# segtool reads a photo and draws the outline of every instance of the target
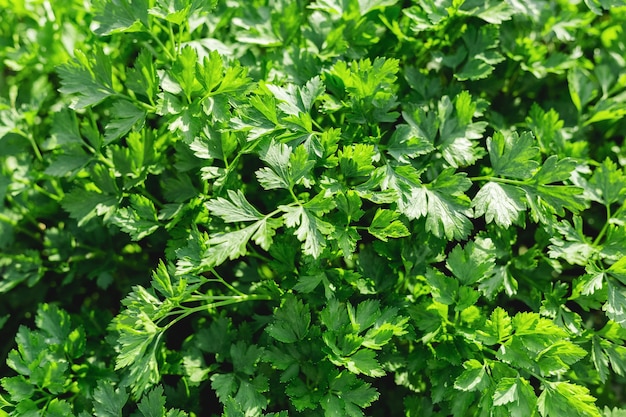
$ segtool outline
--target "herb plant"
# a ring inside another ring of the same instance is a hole
[[[90,3],[22,0],[15,8],[0,0],[4,10],[0,28],[0,55],[5,65],[0,83],[0,295],[0,327],[9,337],[0,350],[6,363],[0,382],[0,416],[417,416],[614,417],[626,415],[626,147],[626,6],[619,0],[564,1],[384,0],[94,0]]]

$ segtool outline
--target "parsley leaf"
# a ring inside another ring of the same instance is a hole
[[[129,396],[125,391],[119,388],[115,389],[110,384],[100,383],[94,392],[94,415],[98,417],[116,417],[120,416]]]
[[[494,222],[500,226],[508,228],[517,221],[520,215],[526,207],[522,204],[523,192],[516,187],[506,184],[501,184],[491,181],[483,185],[472,201],[472,206],[474,209],[475,216],[480,216],[485,215],[486,222]]]
[[[399,214],[391,210],[383,209],[378,209],[375,214],[371,224],[368,228],[368,232],[383,241],[387,241],[389,237],[394,238],[398,238],[411,235],[408,229],[399,219]]]
[[[226,222],[256,221],[262,219],[263,215],[256,210],[246,199],[243,193],[239,190],[236,192],[228,189],[229,200],[219,197],[206,203],[206,206],[212,214],[220,217]]]
[[[433,182],[418,190],[414,197],[420,202],[417,208],[419,214],[417,217],[426,216],[426,229],[438,237],[443,237],[460,240],[466,237],[473,227],[469,219],[471,215],[470,202],[464,193],[471,185],[471,181],[466,178],[464,174],[455,174],[455,170],[450,168],[443,171]]]
[[[590,395],[589,390],[582,386],[566,382],[556,382],[548,385],[539,397],[537,403],[538,409],[542,416],[554,416],[567,415],[601,417],[600,412],[595,405],[595,398]]]
[[[274,317],[275,319],[273,323],[266,327],[266,331],[275,339],[284,343],[293,343],[306,337],[311,320],[311,315],[304,304],[293,296],[286,298],[283,304],[275,313]]]
[[[111,63],[110,59],[106,56],[102,50],[97,49],[93,58],[94,62],[80,50],[76,51],[76,59],[72,62],[60,67],[58,71],[61,78],[61,85],[60,92],[66,94],[76,94],[76,98],[72,104],[71,108],[76,109],[80,109],[97,104],[116,93],[113,87],[113,79]]]
[[[540,166],[536,159],[539,155],[539,149],[534,144],[534,138],[530,133],[524,132],[520,137],[515,131],[510,135],[506,136],[500,132],[496,132],[493,137],[487,140],[487,145],[492,166],[494,170],[494,174],[520,179],[530,178],[533,174],[534,170]]]

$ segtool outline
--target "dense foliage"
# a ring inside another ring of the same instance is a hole
[[[626,7],[621,0],[408,0],[109,0],[83,1],[0,0],[0,298],[1,357],[0,416],[415,416],[614,417],[626,415]]]

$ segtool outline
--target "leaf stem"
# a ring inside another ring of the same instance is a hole
[[[610,222],[610,220],[612,215],[611,210],[609,205],[605,205],[606,213],[606,221],[603,226],[598,235],[594,240],[593,242],[593,246],[598,246],[606,233],[608,229]]]
[[[169,60],[173,62],[175,61],[175,57],[169,50],[163,42],[159,39],[157,35],[150,30],[147,31],[154,41],[160,46],[162,50],[167,56]]]
[[[2,213],[0,213],[0,222],[2,222],[8,224],[14,228],[17,232],[22,233],[28,236],[34,240],[39,242],[41,239],[41,237],[32,232],[28,229],[19,226],[18,222],[12,219],[6,215]]]
[[[28,140],[29,144],[30,143],[37,160],[38,160],[43,163],[43,157],[35,140],[32,135],[31,135],[20,129],[16,129],[12,131],[22,137],[23,137]]]
[[[271,300],[271,297],[266,295],[252,294],[253,295],[232,296],[228,299],[215,302],[194,307],[185,307],[182,313],[164,326],[163,331],[168,329],[178,322],[192,314],[213,308],[222,307],[247,301]],[[171,312],[175,314],[181,311]]]
[[[181,43],[177,42],[174,34],[171,22],[168,21],[167,27],[170,40],[174,49],[177,54],[180,54],[180,49]]]
[[[523,181],[505,178],[490,176],[479,176],[477,177],[472,177],[468,178],[473,182],[482,181],[489,181],[502,183],[507,184],[522,186],[524,185],[528,185],[527,183]]]
[[[23,179],[22,179],[17,178],[16,181],[17,182],[28,185],[34,189],[35,190],[53,200],[58,202],[62,200],[64,196],[60,196],[52,193],[39,185],[39,184],[35,183],[31,183]]]
[[[218,282],[222,283],[225,286],[232,291],[241,296],[245,295],[247,295],[242,292],[229,283],[213,268],[212,267],[211,272],[215,277],[217,277]]]
[[[290,186],[289,188],[289,192],[293,199],[295,204],[301,206],[303,205],[302,203],[295,194],[293,190],[293,186]]]

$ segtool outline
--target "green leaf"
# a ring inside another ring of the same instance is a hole
[[[193,258],[200,260],[199,265],[208,269],[221,264],[228,259],[235,259],[247,253],[247,245],[249,241],[258,230],[259,223],[255,223],[247,227],[233,232],[218,233],[211,235],[207,242],[209,246],[203,255]]]
[[[0,384],[1,384],[3,388],[9,395],[12,401],[16,403],[21,402],[22,400],[31,398],[35,391],[35,387],[21,375],[17,376],[11,377],[5,377],[0,380]]]
[[[556,232],[561,235],[550,238],[552,245],[549,246],[549,256],[552,258],[560,258],[564,259],[571,264],[575,264],[583,266],[587,264],[590,258],[596,253],[596,249],[585,235],[583,229],[582,219],[578,215],[573,215],[574,227],[567,220],[563,220],[554,226]]]
[[[585,121],[584,126],[585,126],[604,121],[614,121],[621,120],[626,114],[626,104],[622,102],[615,102],[612,98],[605,101],[601,101],[591,109],[589,118]]]
[[[264,189],[269,190],[279,188],[289,189],[291,186],[289,167],[289,161],[291,153],[291,148],[285,144],[281,143],[271,142],[268,147],[261,155],[261,159],[270,166],[259,169],[256,173],[257,178]]]
[[[473,0],[464,2],[458,11],[472,16],[476,16],[489,23],[494,24],[501,24],[502,22],[510,20],[517,12],[508,2],[500,2],[496,0],[487,1]]]
[[[361,349],[349,357],[343,358],[341,362],[348,370],[354,374],[364,374],[370,377],[381,377],[385,375],[385,372],[376,359],[376,354],[374,351],[367,349]]]
[[[457,168],[474,164],[483,154],[483,150],[478,147],[476,139],[482,139],[487,122],[471,122],[478,109],[478,104],[467,91],[462,91],[451,100],[449,96],[443,96],[439,101],[437,107],[437,115],[440,141],[437,146],[446,162],[452,167]]]
[[[124,207],[119,209],[112,219],[112,223],[120,227],[125,232],[131,235],[132,239],[138,241],[153,233],[158,229],[160,225],[158,221],[156,209],[153,202],[145,196],[137,194],[130,194],[130,207]]]
[[[624,285],[622,281],[617,279],[612,276],[607,276],[606,279],[607,287],[608,291],[606,303],[602,306],[608,317],[618,323],[623,327],[626,327],[626,285]]]
[[[429,269],[426,274],[426,279],[431,288],[432,294],[435,301],[447,305],[452,305],[455,301],[458,295],[459,287],[459,282],[453,278],[449,278],[439,271],[433,269]]]
[[[354,331],[359,332],[363,331],[373,325],[377,321],[381,314],[380,307],[380,302],[377,300],[366,300],[358,304],[355,312],[352,305],[348,304],[347,309]]]
[[[96,417],[122,417],[122,410],[128,399],[128,395],[125,390],[118,388],[114,389],[110,381],[100,381],[93,394],[94,402],[94,413]]]
[[[344,326],[348,325],[349,321],[346,306],[333,297],[328,302],[326,306],[320,314],[320,318],[322,323],[329,329],[334,332],[340,331]]]
[[[49,403],[46,408],[46,417],[71,417],[73,416],[71,404],[65,400],[60,400],[57,398],[53,398]]]
[[[562,340],[556,342],[540,352],[537,357],[538,365],[543,375],[557,375],[562,373],[569,369],[571,365],[577,362],[588,354],[583,348],[582,348],[569,341]]]
[[[586,189],[590,194],[592,200],[608,206],[618,201],[622,196],[626,195],[626,177],[623,172],[623,170],[619,170],[617,166],[614,162],[607,158],[595,171],[588,183],[589,187]]]
[[[405,237],[411,235],[405,224],[398,220],[399,214],[392,210],[378,208],[371,223],[367,230],[374,236],[381,240],[386,242],[390,238],[396,238]]]
[[[68,146],[67,153],[58,155],[53,159],[43,173],[56,177],[61,177],[73,175],[80,170],[92,160],[92,157],[86,154],[82,149],[77,147],[71,150]]]
[[[38,406],[36,402],[30,399],[25,399],[18,404],[15,408],[15,411],[18,415],[28,417],[41,417],[41,411]]]
[[[34,250],[29,249],[22,254],[0,257],[0,270],[2,273],[2,279],[0,282],[0,293],[5,293],[21,283],[26,283],[29,287],[33,286],[43,278],[45,271],[40,253]]]
[[[128,183],[134,185],[143,181],[148,172],[150,165],[154,163],[155,151],[153,143],[154,139],[154,132],[150,130],[145,129],[140,132],[131,132],[125,139],[128,148],[115,145],[109,147],[110,156],[115,166],[116,175],[117,174],[128,178]]]
[[[218,60],[215,52],[210,52],[208,59],[204,58],[201,66],[197,70],[198,81],[205,87],[205,96],[213,97],[220,94],[230,97],[242,95],[255,86],[251,79],[247,76],[248,68],[242,66],[235,62],[227,66],[223,66],[223,75],[217,75],[222,65],[221,56]],[[209,80],[206,76],[208,70],[212,76]],[[211,4],[211,2],[202,2],[205,4]]]
[[[581,113],[588,103],[595,98],[598,92],[590,75],[585,70],[578,66],[568,71],[567,77],[569,90],[572,101],[579,113]]]
[[[464,285],[470,285],[483,280],[489,279],[492,274],[495,263],[494,257],[490,254],[490,250],[493,250],[493,244],[487,247],[482,247],[470,241],[463,249],[459,244],[449,253],[446,262],[446,266],[451,273]],[[485,245],[492,242],[484,241]]]
[[[378,159],[378,153],[372,145],[358,143],[344,148],[338,152],[340,167],[343,174],[347,177],[359,177],[369,175],[374,169],[373,162]]]
[[[273,239],[276,234],[276,229],[283,225],[282,219],[264,218],[255,224],[257,228],[255,233],[252,237],[253,241],[263,249],[267,251],[269,250],[273,243]]]
[[[512,320],[512,336],[506,339],[497,352],[498,359],[523,369],[527,369],[535,373],[539,372],[538,357],[544,351],[549,352],[551,346],[568,337],[568,332],[553,321],[542,317],[538,313],[524,312],[515,314]],[[562,362],[559,368],[561,372],[570,366],[566,363]],[[545,363],[545,371],[551,372],[548,368],[549,363]],[[566,340],[570,349],[572,343]],[[571,349],[577,351],[573,353],[578,352],[575,346]]]
[[[555,155],[551,155],[546,159],[541,167],[532,178],[536,183],[544,185],[551,184],[556,182],[569,180],[573,172],[579,164],[577,161],[572,158],[566,158],[560,159]]]
[[[322,272],[318,273],[319,274],[305,275],[299,277],[298,282],[294,285],[293,289],[300,292],[305,293],[309,293],[313,291],[325,278],[326,280],[326,274]]]
[[[603,417],[626,417],[626,409],[614,407],[613,409],[608,408],[610,407],[605,406],[603,410]],[[587,3],[592,0],[588,0]]]
[[[552,184],[556,182],[568,180],[578,165],[574,159],[568,158],[560,159],[555,155],[550,155],[541,167],[526,184],[520,186],[524,191],[527,206],[530,208],[533,221],[555,224],[554,215],[565,216],[565,208],[576,214],[587,207],[586,203],[583,198],[582,189],[577,186]]]
[[[77,220],[80,227],[93,218],[98,215],[110,215],[117,204],[116,198],[112,196],[95,191],[87,190],[80,188],[76,188],[66,194],[62,202],[63,208],[69,213],[71,217]]]
[[[484,329],[478,331],[480,338],[486,343],[490,345],[503,342],[511,335],[512,329],[511,319],[506,311],[500,307],[494,309],[486,323]]]
[[[485,369],[485,365],[474,359],[472,359],[465,362],[462,366],[466,369],[455,379],[454,388],[464,391],[475,391],[482,390],[488,386],[490,379]]]
[[[262,410],[266,409],[268,401],[262,393],[267,390],[267,381],[262,378],[257,378],[251,382],[245,381],[241,381],[240,386],[234,398],[236,402],[240,405],[245,414],[243,415],[258,415]]]
[[[186,282],[183,278],[178,278],[174,283],[169,271],[164,262],[160,260],[157,268],[153,271],[151,283],[152,287],[169,299],[174,299],[182,295]]]
[[[274,321],[267,326],[266,330],[269,335],[280,342],[287,343],[293,343],[302,340],[306,337],[311,321],[311,315],[309,309],[302,302],[293,295],[289,295],[285,299],[281,307],[276,310],[274,314]]]
[[[346,96],[348,100],[342,101],[342,105],[348,108],[348,121],[360,124],[384,122],[394,122],[399,114],[391,110],[397,106],[396,97],[394,93],[396,76],[399,66],[399,60],[376,57],[373,62],[368,58],[358,61],[354,61],[349,64],[343,61],[339,61],[328,71],[324,73],[324,81],[328,89],[340,100]],[[328,104],[332,108],[335,104]]]
[[[398,2],[395,0],[361,0],[357,3],[359,3],[359,10],[361,15],[365,15],[370,12],[374,10],[381,9],[394,5]]]
[[[419,138],[422,138],[432,145],[434,144],[437,137],[437,135],[441,122],[437,112],[429,111],[425,111],[422,107],[412,108],[410,106],[411,112],[405,110],[402,115],[407,124],[415,131],[415,135]],[[447,103],[450,103],[448,98]]]
[[[290,180],[292,184],[296,184],[303,182],[308,188],[314,180],[309,175],[316,162],[310,158],[309,151],[302,145],[296,147],[290,156],[289,166],[290,170]]]
[[[128,100],[118,100],[111,106],[111,119],[105,128],[105,145],[114,141],[126,134],[137,125],[141,129],[146,117],[146,111],[140,109]]]
[[[137,395],[158,382],[160,375],[156,356],[159,350],[159,343],[164,330],[155,324],[154,318],[168,313],[172,307],[163,306],[162,302],[146,289],[140,286],[135,286],[132,291],[122,302],[126,308],[116,317],[109,327],[118,334],[117,341],[117,355],[115,365],[115,370],[128,369],[128,377],[133,394]]]
[[[601,381],[605,382],[609,374],[609,361],[607,356],[605,352],[603,351],[600,337],[594,336],[592,340],[592,347],[591,354],[593,363],[595,368],[598,372]]]
[[[99,23],[95,31],[99,35],[109,35],[114,33],[127,32],[132,32],[149,29],[148,18],[148,5],[146,0],[110,0],[96,3],[97,5],[95,20]]]
[[[445,170],[431,183],[424,187],[415,189],[413,193],[414,202],[411,207],[401,207],[409,218],[417,218],[426,216],[426,229],[438,237],[444,237],[450,240],[461,240],[469,234],[473,226],[469,219],[471,215],[470,202],[464,192],[471,186],[471,182],[464,173],[455,173],[455,170],[450,168]]]
[[[499,380],[493,395],[493,402],[494,406],[504,406],[511,417],[524,417],[531,416],[536,414],[536,404],[537,400],[532,387],[526,379],[520,377],[512,378],[507,377]]]
[[[506,136],[500,132],[496,132],[493,137],[487,139],[487,145],[491,162],[495,175],[500,175],[520,179],[524,179],[532,177],[534,170],[539,167],[539,163],[535,160],[539,155],[539,149],[534,145],[535,141],[533,137],[529,132],[525,132],[520,136],[515,132]]]
[[[200,10],[207,12],[212,11],[217,2],[216,0],[204,2],[192,2],[173,0],[157,0],[155,7],[150,8],[149,11],[150,15],[158,16],[160,18],[174,24],[179,25],[193,17],[193,14]]]
[[[13,350],[8,354],[7,365],[22,375],[31,376],[33,365],[39,365],[45,358],[47,351],[46,338],[41,332],[33,331],[24,326],[20,326],[17,334],[15,340],[17,344],[17,350]],[[44,356],[43,358],[39,356]]]
[[[51,344],[60,344],[66,341],[71,331],[71,326],[69,314],[63,310],[59,309],[57,306],[48,304],[41,304],[38,309],[35,321],[36,325],[50,336],[49,340]]]
[[[184,94],[189,98],[200,88],[196,75],[196,65],[198,58],[196,50],[187,44],[176,57],[176,61],[172,64],[172,68],[169,74],[173,79],[177,81]]]
[[[262,358],[263,348],[252,344],[249,345],[243,341],[239,341],[231,346],[230,353],[234,369],[239,372],[249,375],[253,375],[255,372],[256,363]]]
[[[221,197],[211,200],[205,204],[206,206],[212,214],[220,217],[227,223],[247,221],[254,221],[262,219],[263,215],[247,201],[244,195],[240,190],[235,191],[229,190],[227,191],[230,201]]]
[[[527,205],[531,210],[531,214],[534,221],[554,224],[553,215],[565,216],[565,208],[574,213],[578,213],[586,207],[581,194],[582,189],[576,186],[544,185],[536,186],[521,186],[525,193]]]
[[[166,417],[188,417],[188,415],[186,412],[176,409],[170,409],[165,416]]]
[[[198,158],[207,159],[219,159],[225,162],[236,149],[238,145],[237,138],[233,132],[216,130],[209,126],[207,126],[189,145],[189,147]]]
[[[186,243],[181,243],[181,246],[176,249],[175,252],[177,260],[176,265],[176,272],[179,274],[186,274],[194,272],[204,266],[203,260],[204,260],[208,248],[209,236],[204,232],[200,232],[197,227],[191,227],[187,234]]]
[[[467,31],[463,36],[463,40],[467,49],[467,53],[469,58],[460,71],[455,72],[454,76],[459,80],[476,80],[485,78],[491,74],[494,69],[494,65],[506,59],[496,50],[499,43],[499,37],[498,28],[494,25],[482,25],[478,31],[474,26],[469,26]]]
[[[53,118],[53,124],[51,132],[52,136],[47,143],[47,147],[53,148],[64,146],[79,145],[83,145],[83,142],[79,128],[76,113],[68,109],[64,109],[56,113]]]
[[[204,89],[206,94],[217,90],[223,81],[224,77],[224,66],[222,58],[218,51],[213,50],[209,52],[209,54],[203,58],[202,63],[197,66],[197,79]]]
[[[567,332],[552,321],[548,319],[541,317],[536,313],[526,312],[522,312],[515,315],[512,322],[514,331],[517,336],[540,337],[538,338],[546,337],[546,340],[556,340],[567,337]],[[544,348],[553,343],[549,342],[546,342]]]
[[[163,417],[165,414],[165,398],[163,394],[163,389],[161,386],[157,386],[148,393],[144,395],[141,401],[138,405],[138,408],[144,417]]]
[[[102,50],[97,48],[93,57],[89,57],[79,50],[75,51],[75,60],[58,68],[58,72],[61,79],[61,87],[59,91],[64,94],[72,95],[76,96],[70,108],[79,110],[99,103],[108,97],[116,93],[113,87],[112,69],[110,59],[106,56]]]
[[[507,404],[515,401],[518,399],[518,395],[517,390],[518,390],[517,381],[519,381],[515,378],[502,378],[498,383],[495,391],[493,397],[493,404],[496,406]]]
[[[332,225],[318,217],[310,210],[302,206],[293,207],[289,206],[280,206],[279,208],[284,211],[283,218],[287,227],[296,228],[294,235],[303,243],[303,250],[305,254],[313,256],[315,258],[319,257],[326,245],[326,240],[325,235],[328,235],[332,230]]]
[[[529,127],[537,139],[543,153],[548,153],[551,151],[562,151],[565,146],[565,140],[562,131],[564,123],[560,118],[558,113],[553,108],[546,112],[537,103],[533,103],[526,121]]]
[[[147,49],[142,49],[136,60],[133,68],[129,70],[127,76],[128,78],[127,83],[128,87],[136,93],[145,96],[152,105],[159,91],[159,78],[152,54]]]
[[[228,397],[236,391],[237,387],[236,376],[233,374],[216,374],[211,375],[211,387],[215,392],[217,396],[223,404],[227,399]]]
[[[578,417],[601,417],[601,413],[595,405],[596,399],[590,395],[589,390],[585,387],[567,382],[556,382],[549,384],[539,397],[537,404],[539,411],[543,417],[575,416]]]
[[[366,408],[375,401],[379,397],[379,393],[370,384],[357,379],[355,375],[348,372],[343,372],[338,375],[333,375],[330,380],[329,389],[330,392],[323,398],[321,405],[324,410],[327,417],[333,416],[364,416],[360,408]]]
[[[482,186],[472,201],[472,206],[474,209],[475,216],[480,216],[485,215],[485,219],[488,223],[495,222],[499,226],[507,228],[516,222],[525,208],[523,201],[524,194],[519,188],[506,184],[490,181]]]
[[[284,88],[270,84],[265,85],[274,95],[279,102],[279,108],[284,112],[289,115],[297,116],[301,113],[309,113],[314,103],[324,90],[321,79],[318,75],[308,81],[303,87],[297,87],[293,84],[289,84],[288,88]]]
[[[345,192],[340,192],[334,197],[338,208],[346,217],[349,224],[352,221],[357,221],[366,213],[361,209],[362,203],[361,199],[358,194],[358,193],[352,190],[348,190]]]
[[[364,337],[362,344],[365,347],[378,350],[389,343],[392,340],[393,336],[401,336],[407,333],[406,326],[407,318],[398,317],[395,322],[386,321],[380,324],[378,324],[368,330]]]
[[[396,127],[396,129],[392,135],[386,148],[386,151],[395,159],[401,163],[410,163],[410,160],[422,155],[432,152],[434,149],[432,142],[420,135],[418,131],[408,124],[404,124]]]

